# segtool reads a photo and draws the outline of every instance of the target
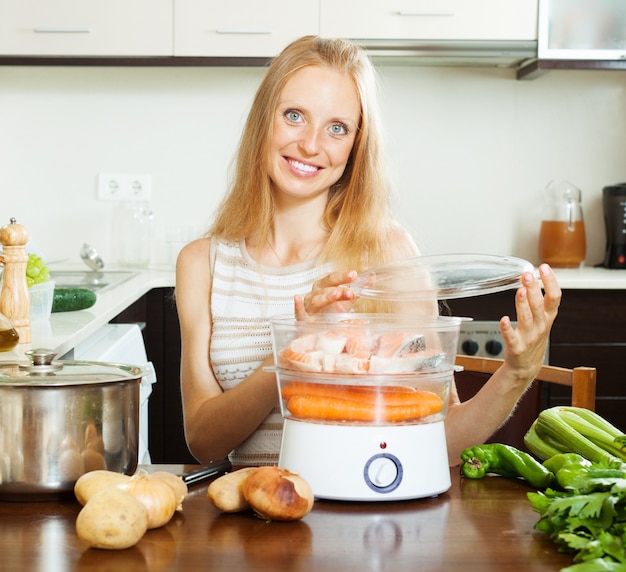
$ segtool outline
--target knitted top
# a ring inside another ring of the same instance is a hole
[[[329,265],[317,266],[315,259],[285,267],[259,266],[250,256],[243,241],[236,243],[213,238],[216,242],[211,296],[212,332],[210,346],[210,358],[213,371],[220,386],[227,391],[251,374],[272,351],[272,340],[270,328],[270,318],[277,315],[294,315],[294,295],[308,293],[314,281],[328,273]],[[278,403],[272,411],[252,435],[229,455],[231,462],[237,465],[266,465],[277,464],[281,441],[283,420]]]

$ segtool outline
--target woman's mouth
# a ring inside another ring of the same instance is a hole
[[[321,168],[316,166],[300,162],[293,159],[287,159],[288,162],[292,169],[301,172],[305,174],[311,174],[316,172]]]

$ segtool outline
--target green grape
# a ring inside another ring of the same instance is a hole
[[[48,281],[50,277],[49,270],[42,259],[38,256],[32,253],[29,253],[26,270],[26,275],[28,287],[37,284]]]

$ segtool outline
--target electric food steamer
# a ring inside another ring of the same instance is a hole
[[[375,268],[362,273],[350,286],[359,296],[391,304],[398,311],[372,314],[317,314],[305,320],[297,320],[292,316],[277,316],[271,322],[276,367],[269,369],[276,374],[284,423],[279,466],[298,473],[309,482],[316,498],[350,501],[404,500],[435,496],[446,491],[451,485],[444,427],[461,323],[468,318],[438,316],[424,313],[423,304],[436,304],[439,300],[466,297],[519,287],[521,273],[534,269],[530,263],[518,258],[461,254],[417,257]]]

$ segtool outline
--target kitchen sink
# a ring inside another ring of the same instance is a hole
[[[55,288],[85,288],[97,292],[102,292],[117,286],[136,276],[139,273],[130,271],[98,271],[87,270],[83,271],[51,271],[50,275],[51,279],[56,281]]]

